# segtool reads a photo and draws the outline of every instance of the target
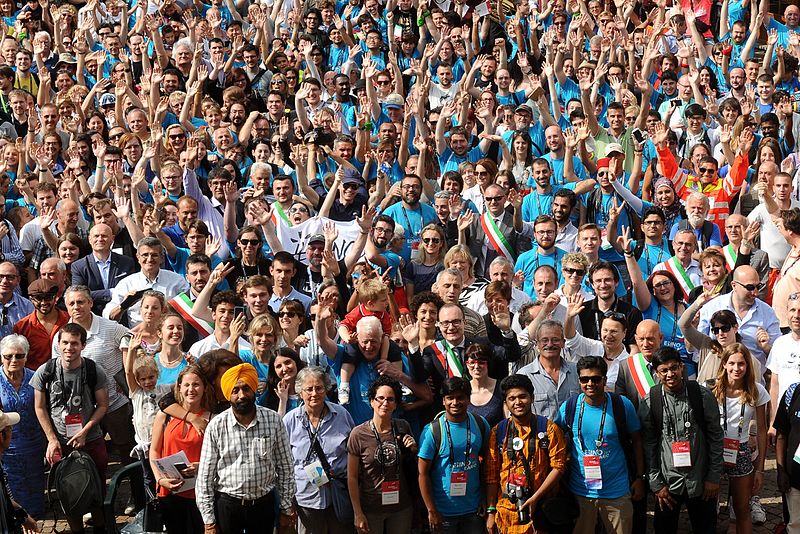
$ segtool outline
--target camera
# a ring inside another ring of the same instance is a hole
[[[529,497],[528,493],[529,493],[528,489],[524,486],[510,485],[509,488],[510,489],[509,494],[514,501],[518,512],[518,520],[520,524],[525,524],[530,523],[531,520],[529,511],[523,506]]]

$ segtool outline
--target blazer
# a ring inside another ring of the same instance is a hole
[[[467,241],[471,254],[475,260],[475,271],[476,276],[484,276],[490,262],[487,262],[486,251],[484,244],[488,245],[488,250],[495,251],[488,239],[483,229],[481,222],[481,216],[476,214],[475,219],[468,230]],[[514,230],[513,221],[513,214],[505,210],[498,226],[500,231],[507,239],[513,253],[517,256],[521,253],[531,248],[530,240]]]
[[[615,386],[615,393],[625,396],[630,400],[637,411],[640,403],[643,397],[640,397],[629,365],[630,358],[638,357],[638,354],[630,354],[619,361],[618,374]],[[654,369],[651,375],[655,384],[660,383],[660,378]],[[683,371],[683,377],[685,383],[688,379],[688,375],[685,365]]]
[[[115,287],[120,280],[139,270],[139,265],[135,259],[112,252],[110,256],[110,265],[108,283],[109,289],[104,288],[103,280],[92,253],[73,263],[71,267],[72,285],[86,285],[91,290],[93,301],[93,313],[101,315],[105,306],[111,299],[111,288]]]

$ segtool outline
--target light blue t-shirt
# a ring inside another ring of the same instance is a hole
[[[154,357],[159,370],[157,385],[172,385],[177,383],[178,376],[183,369],[188,366],[188,362],[184,357],[177,366],[173,368],[164,367],[160,360],[160,353],[156,353]]]
[[[420,242],[422,229],[427,225],[438,221],[438,217],[434,208],[428,204],[420,202],[417,209],[410,209],[405,207],[401,201],[388,207],[383,213],[392,218],[395,222],[403,227],[404,231],[405,244],[400,254],[406,263],[410,262],[412,247]]]
[[[648,279],[657,265],[670,259],[672,255],[669,250],[668,240],[663,239],[660,246],[651,245],[644,243],[641,256],[637,260],[644,279]],[[635,240],[631,242],[631,247],[635,250],[639,242]]]
[[[552,204],[556,192],[561,189],[575,190],[577,182],[571,182],[558,186],[552,186],[550,192],[546,194],[540,194],[534,189],[523,198],[522,208],[522,220],[528,222],[532,222],[541,214],[552,215]]]
[[[558,284],[559,288],[564,282],[561,270],[561,263],[563,258],[568,252],[556,247],[553,254],[547,255],[542,255],[537,246],[531,250],[525,252],[518,257],[514,268],[515,272],[522,271],[524,275],[523,291],[533,298],[535,298],[535,292],[533,282],[534,273],[541,265],[549,265],[554,268],[558,274]]]
[[[418,456],[432,462],[429,475],[433,492],[433,499],[439,513],[445,517],[449,517],[475,513],[478,509],[481,498],[480,464],[478,458],[482,443],[480,428],[477,418],[474,414],[468,414],[468,419],[461,423],[452,423],[445,420],[444,425],[449,427],[452,444],[452,458],[450,443],[446,429],[443,431],[439,450],[435,451],[435,445],[430,424],[423,429]],[[454,497],[450,495],[451,472],[467,472],[467,487],[465,496]],[[469,424],[469,459],[465,457],[467,445],[467,428]],[[431,424],[440,424],[437,420]]]
[[[575,495],[591,498],[616,499],[629,494],[629,481],[627,464],[623,446],[620,441],[614,416],[610,394],[606,393],[606,415],[603,427],[603,443],[598,449],[596,443],[599,433],[603,407],[584,403],[584,394],[579,394],[571,431],[572,439],[571,446],[572,460],[569,465],[568,486]],[[586,482],[583,461],[583,446],[590,455],[599,450],[602,484],[602,489],[588,489]],[[624,407],[628,432],[631,433],[640,431],[641,424],[631,401],[625,397],[621,397]],[[563,402],[554,421],[563,429],[565,425],[567,402]],[[579,415],[582,405],[584,409],[580,434],[578,432]],[[581,437],[583,442],[581,447]]]
[[[253,354],[251,350],[240,350],[239,357],[245,363],[249,363],[256,369],[259,382],[266,382],[267,380],[269,366],[261,361]],[[258,405],[266,407],[267,390],[265,389],[261,394],[257,394],[256,401]],[[294,408],[297,406],[287,407],[287,412]]]

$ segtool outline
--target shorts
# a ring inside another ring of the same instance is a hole
[[[754,466],[752,462],[752,455],[748,442],[740,442],[739,447],[739,451],[737,455],[737,461],[735,465],[724,464],[724,473],[731,478],[735,478],[748,476],[754,472]]]

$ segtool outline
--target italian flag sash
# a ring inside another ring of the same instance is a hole
[[[490,217],[488,213],[484,213],[480,219],[483,230],[495,251],[502,256],[506,257],[509,261],[514,262],[517,260],[509,242],[500,230],[492,217]]]
[[[287,215],[279,203],[277,201],[273,204],[274,210],[275,215],[273,215],[274,218],[279,217],[289,226],[293,226]],[[277,223],[277,219],[273,222]]]
[[[640,398],[644,398],[650,390],[655,384],[655,382],[647,366],[647,362],[641,352],[632,356],[627,359],[630,372]]]
[[[180,315],[194,328],[204,337],[212,334],[214,330],[214,324],[194,316],[191,312],[194,303],[187,293],[182,293],[168,302],[176,312]]]
[[[726,265],[729,271],[733,271],[738,257],[738,253],[734,248],[732,244],[723,247],[722,252],[724,256],[726,261]]]
[[[666,271],[667,270],[672,273],[676,278],[684,294],[684,299],[688,300],[691,290],[695,288],[695,284],[693,283],[680,262],[677,258],[674,256],[665,262]]]
[[[462,377],[466,376],[462,363],[453,351],[449,343],[443,339],[434,343],[431,347],[439,362],[443,369],[447,371],[449,377]]]

